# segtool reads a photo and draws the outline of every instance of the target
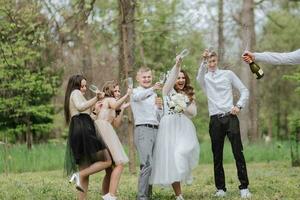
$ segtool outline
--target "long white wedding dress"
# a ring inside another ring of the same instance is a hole
[[[150,184],[159,185],[169,185],[175,182],[183,182],[190,183],[192,180],[191,171],[197,166],[199,159],[200,149],[194,125],[190,118],[196,115],[197,110],[195,102],[190,102],[184,113],[179,113],[173,112],[169,107],[170,96],[176,94],[176,92],[173,88],[180,70],[174,66],[171,71],[169,76],[163,89],[164,114],[160,122],[158,133],[155,144],[154,151],[152,173],[150,179]]]

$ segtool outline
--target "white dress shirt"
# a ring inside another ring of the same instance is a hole
[[[255,59],[255,61],[260,62],[264,62],[269,64],[278,65],[295,65],[300,64],[300,49],[297,50],[292,52],[283,53],[269,52],[258,53],[254,53]]]
[[[211,116],[216,114],[220,114],[229,112],[234,107],[233,100],[232,86],[239,90],[240,94],[240,98],[236,105],[240,107],[244,107],[249,97],[249,92],[248,90],[241,81],[232,71],[228,70],[221,70],[217,68],[214,72],[210,71],[207,72],[206,63],[202,62],[200,66],[198,71],[197,80],[205,93],[208,99],[208,103],[209,115]]]
[[[144,88],[140,86],[133,90],[130,101],[131,107],[133,113],[135,124],[135,125],[146,124],[158,125],[159,123],[159,118],[161,110],[156,107],[155,100],[157,95],[154,91],[153,88]]]

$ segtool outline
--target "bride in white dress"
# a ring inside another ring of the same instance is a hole
[[[176,200],[183,200],[180,183],[185,182],[190,183],[192,179],[191,173],[193,168],[197,166],[199,159],[200,148],[197,137],[195,128],[190,118],[198,114],[194,97],[193,87],[190,86],[190,81],[188,76],[183,69],[181,71],[181,58],[177,56],[175,65],[172,69],[163,88],[164,114],[161,119],[154,149],[153,166],[152,172],[150,180],[150,184],[159,185],[172,185],[176,196]]]

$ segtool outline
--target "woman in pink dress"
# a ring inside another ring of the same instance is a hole
[[[119,121],[116,115],[116,110],[123,108],[122,106],[125,101],[130,95],[132,90],[128,89],[127,93],[122,97],[117,100],[114,95],[115,86],[115,82],[109,82],[104,86],[103,91],[105,95],[104,99],[96,104],[96,108],[97,116],[95,123],[99,136],[103,139],[109,150],[112,157],[114,166],[112,169],[111,174],[109,170],[107,170],[107,174],[104,179],[103,186],[104,192],[107,192],[104,196],[103,195],[104,200],[115,200],[118,186],[119,182],[124,166],[129,160],[119,139],[112,125],[112,124],[117,125]],[[107,190],[107,186],[109,183],[108,192]]]

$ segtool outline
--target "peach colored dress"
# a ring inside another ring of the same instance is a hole
[[[97,130],[97,134],[103,139],[107,146],[111,154],[112,158],[116,165],[117,164],[124,164],[128,162],[129,160],[119,139],[112,125],[112,123],[116,116],[115,110],[114,109],[110,109],[108,103],[109,99],[113,99],[111,98],[106,98],[103,100],[103,104],[97,117],[95,121],[95,125]]]

